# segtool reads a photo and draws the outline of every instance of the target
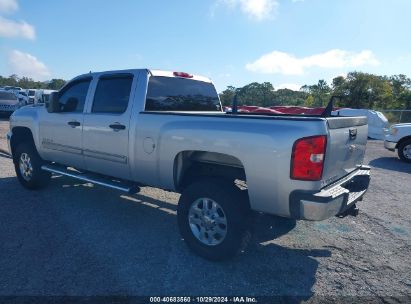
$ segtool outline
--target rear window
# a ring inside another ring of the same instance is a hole
[[[0,99],[3,100],[16,100],[17,98],[15,94],[14,93],[6,92],[0,92]]]
[[[147,111],[221,111],[221,105],[216,91],[213,85],[210,83],[189,79],[157,76],[149,78],[145,109]]]

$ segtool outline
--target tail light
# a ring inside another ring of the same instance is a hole
[[[319,136],[308,137],[302,138],[296,141],[293,146],[291,162],[291,179],[311,181],[317,181],[322,178],[323,168],[324,161],[326,149],[326,136],[323,135]]]
[[[190,73],[180,72],[173,72],[173,75],[177,77],[188,78],[193,78],[193,75],[189,74]]]

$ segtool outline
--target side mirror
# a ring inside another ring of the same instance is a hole
[[[51,113],[60,112],[61,110],[58,97],[58,92],[52,92],[49,97],[48,103],[47,101],[45,105],[46,107],[48,112]]]

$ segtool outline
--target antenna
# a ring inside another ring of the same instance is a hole
[[[233,98],[232,108],[232,112],[233,114],[237,114],[238,112],[238,103],[237,92],[236,92]]]

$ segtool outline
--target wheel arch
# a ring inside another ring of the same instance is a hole
[[[33,145],[34,148],[36,148],[34,139],[32,131],[27,127],[23,127],[19,126],[18,127],[14,127],[12,130],[12,135],[10,141],[10,146],[12,155],[16,154],[15,153],[15,150],[19,143],[24,142],[28,142]]]
[[[399,146],[404,142],[408,140],[411,140],[411,135],[407,136],[406,136],[400,139],[397,144],[396,146],[397,150]]]
[[[234,181],[235,179],[246,181],[246,174],[244,166],[240,159],[232,155],[221,153],[208,151],[188,150],[179,152],[176,156],[175,155],[173,172],[175,189],[180,192],[191,182],[198,179],[208,177],[214,177],[223,178]]]

